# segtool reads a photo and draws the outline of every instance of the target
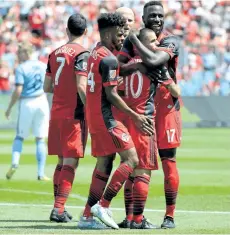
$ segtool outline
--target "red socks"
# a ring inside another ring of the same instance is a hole
[[[145,206],[145,205],[148,195],[149,188],[150,176],[146,175],[142,175],[140,176],[136,176],[134,180],[133,193],[133,220],[137,223],[141,223],[141,222],[143,218],[143,214]]]
[[[92,181],[90,187],[89,193],[88,200],[86,204],[83,216],[88,217],[92,216],[90,211],[92,206],[96,204],[101,198],[103,194],[105,188],[109,178],[109,175],[106,175],[106,174],[95,169],[92,176]]]
[[[162,161],[162,165],[164,173],[164,188],[165,192],[166,208],[166,216],[174,217],[174,213],[175,209],[176,201],[179,185],[179,176],[175,161],[171,161],[171,160],[166,159]]]
[[[126,215],[126,219],[130,221],[133,219],[133,190],[134,182],[134,178],[133,176],[129,176],[129,177],[125,183],[124,188],[124,195],[125,205]]]
[[[110,182],[106,189],[106,190],[101,200],[100,201],[101,206],[104,207],[109,207],[111,201],[117,194],[123,185],[126,180],[128,179],[129,175],[133,172],[133,168],[124,163],[121,163],[120,165],[114,173]]]
[[[59,181],[60,172],[61,174],[62,165],[57,164],[54,172],[53,179],[53,184],[54,196],[54,200],[57,194]]]
[[[56,197],[55,199],[54,208],[58,208],[59,210],[59,214],[63,213],[64,211],[64,206],[66,202],[70,192],[72,188],[72,184],[74,180],[75,174],[75,170],[72,166],[68,165],[63,165],[59,178],[59,185]]]

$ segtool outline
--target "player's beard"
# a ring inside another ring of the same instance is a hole
[[[114,47],[117,51],[120,51],[123,45],[122,43],[118,44],[113,38],[112,42]]]

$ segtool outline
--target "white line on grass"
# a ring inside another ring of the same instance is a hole
[[[52,208],[52,205],[44,204],[32,204],[14,203],[0,202],[0,206],[4,206],[11,207],[15,206],[26,207],[45,207]],[[181,210],[177,210],[177,213],[181,213],[202,214],[225,214],[230,215],[230,212],[220,211],[197,211]],[[145,211],[152,212],[165,212],[165,210],[146,209],[145,209]],[[68,208],[84,209],[84,207],[82,206],[68,206]],[[112,210],[120,211],[124,211],[124,208],[112,208]]]
[[[28,190],[12,189],[4,188],[0,188],[0,191],[11,192],[26,193],[31,194],[44,195],[48,195],[53,196],[53,193],[45,192],[32,191]],[[71,194],[70,197],[72,198],[76,198],[82,201],[86,201],[87,199],[87,198],[82,196],[78,194]]]

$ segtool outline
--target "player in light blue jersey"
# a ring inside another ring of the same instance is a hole
[[[16,136],[13,143],[12,150],[12,163],[11,167],[7,173],[6,178],[10,180],[18,167],[24,139],[28,136],[31,128],[36,139],[36,155],[38,166],[38,180],[49,180],[49,178],[45,176],[44,171],[45,164],[46,160],[46,146],[44,138],[47,136],[48,129],[49,113],[49,109],[48,102],[43,90],[43,85],[45,76],[46,68],[45,64],[37,60],[32,60],[30,59],[32,52],[32,45],[28,43],[24,43],[19,45],[18,54],[19,65],[16,70],[15,77],[15,89],[12,95],[11,100],[5,114],[5,115],[8,120],[13,106],[19,99],[19,108],[17,125]]]

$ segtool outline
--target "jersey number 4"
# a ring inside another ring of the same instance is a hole
[[[90,87],[90,92],[94,92],[95,83],[94,78],[94,73],[92,71],[94,64],[95,63],[91,63],[90,66],[90,70],[88,74],[88,84]]]
[[[57,57],[56,61],[59,63],[60,63],[60,64],[57,70],[55,77],[55,83],[53,84],[58,85],[60,75],[65,64],[65,58],[63,57]]]

